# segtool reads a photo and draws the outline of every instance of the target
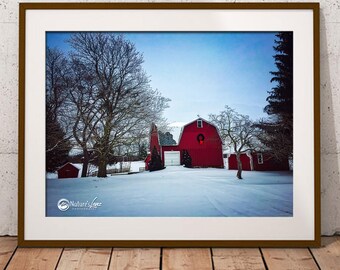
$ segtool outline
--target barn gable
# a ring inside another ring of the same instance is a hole
[[[155,147],[159,152],[164,166],[179,165],[183,165],[183,155],[184,151],[188,152],[192,159],[192,167],[213,167],[224,168],[221,137],[216,126],[201,118],[199,118],[183,126],[180,136],[178,145],[160,145],[157,128],[153,123],[152,131],[150,137],[150,152]],[[146,170],[150,158],[150,157],[146,159]]]
[[[182,138],[183,132],[185,128],[185,127],[195,125],[196,123],[197,127],[197,128],[202,129],[202,130],[206,128],[206,125],[208,125],[214,128],[219,138],[221,143],[223,144],[223,142],[222,138],[218,129],[215,125],[200,117],[187,124],[183,126],[178,141],[179,143],[179,145]],[[198,127],[200,122],[202,123],[202,126],[200,127]]]

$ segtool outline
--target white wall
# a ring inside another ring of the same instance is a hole
[[[322,202],[322,233],[328,235],[340,231],[340,0],[320,0],[321,6],[321,130],[321,154],[322,186],[321,190]],[[0,0],[0,7],[0,124],[0,178],[0,235],[15,235],[17,231],[17,149],[18,85],[18,2],[11,0]],[[249,0],[243,2],[267,2],[265,1],[253,1]],[[271,0],[271,2],[283,2],[283,0]],[[46,0],[42,2],[56,2],[54,1]],[[303,2],[318,2],[308,0]],[[38,2],[36,1],[24,1],[28,2]]]

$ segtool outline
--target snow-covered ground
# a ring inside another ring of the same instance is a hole
[[[129,172],[139,172],[140,170],[145,168],[145,162],[143,161],[133,161],[131,162],[122,162],[122,168],[128,168],[129,170]],[[79,169],[78,176],[80,179],[82,172],[83,164],[81,163],[72,163],[72,165],[73,165]],[[46,173],[46,178],[49,179],[56,179],[58,178],[58,174],[56,172],[54,173]],[[113,169],[120,169],[120,164],[118,161],[118,163],[106,166],[108,170]],[[91,164],[89,164],[89,172],[90,174],[98,170],[99,169],[95,166]]]
[[[237,180],[235,176],[236,172],[223,169],[190,169],[177,166],[167,168],[163,170],[154,172],[145,172],[128,175],[116,175],[104,179],[95,177],[68,179],[47,179],[47,216],[112,216],[153,217],[239,217],[292,216],[293,210],[293,181],[292,172],[243,172],[244,180]],[[57,203],[61,199],[67,199],[71,205],[69,209],[65,211],[59,210]]]
[[[123,162],[122,165],[123,168],[127,168],[126,167],[130,169],[129,171],[132,172],[137,172],[141,171],[139,169],[141,168],[145,168],[145,162],[143,161],[134,161],[130,162]],[[118,162],[118,163],[110,165],[108,165],[107,169],[120,169],[120,162]]]

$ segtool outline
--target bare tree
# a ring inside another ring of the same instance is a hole
[[[116,148],[130,143],[133,138],[130,134],[135,134],[146,126],[148,119],[152,119],[156,115],[161,113],[167,105],[168,100],[163,97],[156,91],[152,89],[149,84],[149,79],[142,67],[143,61],[143,55],[137,51],[134,44],[125,39],[122,35],[118,35],[105,33],[78,33],[71,36],[69,42],[73,49],[72,59],[86,69],[86,74],[90,74],[94,77],[91,81],[90,93],[80,97],[84,98],[84,101],[77,100],[77,94],[75,104],[88,104],[88,106],[81,106],[76,110],[79,112],[75,133],[79,131],[82,134],[86,133],[85,139],[77,140],[78,144],[87,145],[91,140],[98,162],[98,177],[106,177],[106,168],[110,157]],[[84,78],[79,81],[83,82]]]
[[[67,70],[64,68],[67,67],[67,60],[62,51],[55,48],[49,48],[48,46],[46,54],[46,114],[48,115],[49,119],[53,121],[57,119],[60,114],[62,107],[68,93],[65,91],[65,87],[67,80]]]
[[[221,134],[222,138],[229,147],[233,150],[236,155],[238,167],[237,175],[236,175],[238,179],[242,179],[242,169],[241,154],[255,149],[257,145],[256,132],[256,128],[253,123],[247,115],[243,115],[238,113],[233,109],[228,106],[225,106],[225,110],[216,115],[217,114],[213,114],[209,115],[210,121],[215,124],[218,128]]]
[[[63,164],[67,161],[68,153],[71,148],[70,137],[66,131],[66,126],[62,124],[62,116],[65,102],[67,95],[66,87],[67,83],[67,73],[65,68],[67,65],[67,60],[63,53],[57,49],[47,48],[46,57],[46,125],[46,170],[52,172],[59,166]]]
[[[72,59],[70,62],[70,77],[68,101],[68,106],[69,110],[68,115],[68,120],[72,127],[71,132],[76,143],[81,149],[83,153],[83,160],[82,177],[86,177],[90,160],[90,156],[93,150],[93,143],[92,139],[93,131],[101,117],[97,105],[98,100],[95,96],[96,83],[93,77],[88,71],[84,65],[76,59]]]

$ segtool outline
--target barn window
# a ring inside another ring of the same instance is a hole
[[[262,153],[258,153],[257,156],[258,165],[259,164],[263,164],[263,157]]]
[[[199,128],[203,128],[203,121],[201,120],[197,120],[197,127]]]

